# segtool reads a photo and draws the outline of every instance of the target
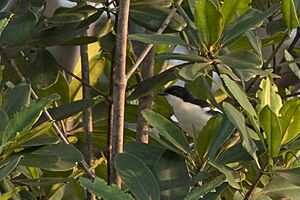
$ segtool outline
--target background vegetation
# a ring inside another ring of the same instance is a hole
[[[300,195],[300,170],[299,166],[300,134],[299,66],[300,54],[298,43],[300,36],[299,22],[300,0],[177,0],[125,0],[121,1],[101,0],[86,1],[80,0],[71,0],[75,6],[71,8],[59,7],[51,14],[51,1],[41,0],[1,0],[0,5],[0,55],[1,59],[0,76],[0,199],[65,199],[138,199],[167,200],[224,199],[228,200],[253,199],[265,200],[286,198],[297,200]],[[173,112],[164,98],[155,94],[178,81],[182,81],[195,97],[208,101],[224,113],[211,119],[196,138],[189,138],[171,118]]]

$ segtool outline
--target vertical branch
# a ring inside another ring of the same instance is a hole
[[[125,95],[127,83],[126,74],[126,60],[127,44],[128,24],[129,12],[130,0],[124,0],[119,2],[119,6],[117,32],[117,41],[116,48],[115,63],[114,70],[115,70],[113,86],[113,131],[112,154],[112,160],[114,160],[116,154],[123,151],[123,144],[124,124],[125,102]],[[121,181],[120,177],[116,173],[115,168],[113,168],[113,178],[112,182],[116,184],[120,187],[121,185]]]
[[[137,134],[136,139],[141,142],[148,143],[149,137],[148,139],[148,135],[146,135],[146,133],[149,129],[149,125],[141,115],[141,111],[147,108],[151,108],[153,100],[153,93],[152,95],[151,93],[144,96],[139,99],[138,117],[137,122]],[[141,68],[141,72],[143,80],[147,79],[153,76],[154,72],[154,62],[155,50],[156,49],[152,48],[146,57]]]
[[[93,144],[92,139],[93,127],[92,110],[91,106],[83,111],[83,124],[85,140],[86,145],[85,156],[86,162],[90,165],[92,165],[93,153]],[[87,45],[82,45],[80,46],[81,66],[82,76],[82,80],[87,83],[90,84],[90,71],[89,66],[88,49]],[[91,88],[84,84],[82,84],[83,90],[83,99],[90,99],[92,98],[91,93]],[[95,195],[92,194],[88,192],[87,195],[87,199],[94,200],[96,199]],[[83,35],[84,36],[88,35],[86,31]]]

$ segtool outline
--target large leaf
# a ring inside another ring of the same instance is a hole
[[[59,144],[53,144],[45,146],[44,146],[36,151],[33,152],[28,154],[25,154],[23,159],[21,160],[20,165],[22,165],[32,167],[37,167],[48,170],[53,171],[64,171],[69,170],[76,166],[77,163],[83,160],[83,156],[82,156],[81,152],[74,147],[73,146],[61,143],[57,143]]]
[[[246,11],[250,9],[251,0],[246,0],[242,1],[238,0],[224,0],[224,3],[222,7],[222,13],[224,17],[224,22],[227,24],[233,21],[234,19],[240,15],[244,14]]]
[[[157,158],[155,165],[153,168],[154,174],[156,175],[160,188],[161,200],[182,200],[185,194],[189,192],[189,187],[190,181],[187,166],[184,157],[181,156],[171,151],[166,150],[161,156]]]
[[[212,191],[213,191],[225,181],[225,180],[224,176],[219,176],[217,177],[205,184],[201,186],[196,188],[185,197],[184,200],[199,200],[199,198]]]
[[[291,29],[297,28],[299,24],[299,22],[295,6],[294,0],[282,0],[282,4],[281,8],[283,16],[283,18],[288,28]]]
[[[266,79],[262,79],[262,80],[259,87],[260,87],[261,90],[257,92],[257,95],[260,100],[260,104],[257,106],[258,112],[259,113],[267,104],[273,112],[278,116],[279,112],[280,109],[282,105],[282,101],[280,96],[278,94],[278,89],[277,87],[268,76]]]
[[[177,45],[188,46],[188,44],[179,37],[178,36],[162,34],[158,35],[154,34],[132,34],[128,36],[129,41],[130,40],[139,41],[141,42],[153,44],[160,44]]]
[[[253,107],[250,103],[248,99],[247,100],[247,96],[245,93],[239,86],[235,81],[231,80],[228,76],[223,74],[221,77],[225,83],[229,90],[233,96],[242,107],[251,115],[257,118],[256,112]]]
[[[284,178],[289,182],[297,186],[300,186],[300,169],[299,167],[297,168],[290,169],[274,170],[273,173],[280,176]]]
[[[30,89],[31,91],[30,85],[26,84],[20,84],[13,88],[14,89],[9,90],[9,92],[5,94],[3,101],[3,105],[2,105],[4,110],[7,114],[9,118],[10,118],[23,107],[25,107],[28,105],[30,98]]]
[[[195,80],[197,77],[203,74],[202,69],[210,64],[208,63],[194,63],[196,64],[192,64],[186,65],[178,71],[179,76],[186,80],[191,81]]]
[[[31,106],[22,108],[20,112],[16,113],[10,121],[3,135],[2,142],[2,144],[14,139],[18,134],[20,135],[24,133],[29,130],[41,114],[44,108],[46,108],[50,106],[53,100],[55,100],[59,97],[56,95],[49,96],[51,97],[41,99],[30,104],[30,105]]]
[[[20,16],[16,16],[16,15],[10,20],[8,24],[4,29],[2,33],[0,38],[1,42],[6,44],[13,45],[20,45],[24,44],[29,41],[30,38],[32,37],[36,27],[38,20],[36,16],[32,11],[28,9],[25,13]]]
[[[0,108],[0,137],[2,137],[2,135],[5,130],[7,125],[8,125],[9,121],[9,119],[6,113],[3,109]]]
[[[223,31],[224,25],[222,13],[220,11],[210,0],[195,0],[195,10],[194,15],[196,27],[200,36],[201,41],[208,47],[209,46],[213,46],[219,39],[220,38]]]
[[[292,55],[290,55],[288,51],[285,50],[284,52],[284,56],[286,60],[289,64],[288,65],[292,72],[296,75],[299,80],[300,78],[300,70],[297,64],[293,62],[298,62],[297,57],[295,60]]]
[[[194,140],[195,146],[196,151],[197,149],[197,154],[200,159],[202,159],[207,153],[211,147],[212,143],[214,143],[214,139],[216,136],[217,130],[219,126],[221,121],[221,117],[219,115],[218,117],[214,117],[210,119],[209,120],[206,125],[205,125],[201,131],[201,133],[197,136],[195,142]]]
[[[240,76],[243,80],[248,81],[251,77],[255,76],[260,73],[263,75],[268,75],[264,71],[260,69],[263,63],[261,58],[256,54],[250,51],[239,51],[226,55],[224,55],[220,56],[220,60],[226,64],[226,65],[230,66],[232,70],[234,70],[236,74]]]
[[[142,111],[142,115],[148,123],[156,129],[158,130],[159,134],[160,134],[173,145],[184,153],[189,153],[190,149],[188,142],[186,138],[180,129],[175,125],[163,116],[157,113],[156,113],[149,109],[146,109]]]
[[[243,146],[250,155],[256,160],[257,160],[257,157],[256,152],[258,149],[252,138],[250,136],[247,130],[246,125],[245,119],[241,112],[236,109],[235,107],[230,104],[226,102],[224,102],[223,105],[225,112],[227,115],[229,119],[236,127],[239,131],[241,135],[242,143]]]
[[[151,171],[146,164],[136,157],[130,154],[126,153],[121,153],[116,155],[115,160],[115,166],[118,174],[121,178],[124,184],[125,184],[138,200],[143,200],[147,199],[158,200],[160,199],[160,191],[158,183],[156,179]]]
[[[176,77],[176,72],[177,70],[182,68],[184,66],[182,65],[180,66],[176,66],[169,69],[157,75],[145,80],[139,84],[127,99],[128,100],[133,100],[138,98],[154,90],[154,89],[162,87],[164,85],[170,81],[175,79]]]
[[[293,100],[285,102],[285,103],[281,109],[280,112],[281,115],[280,122],[283,134],[282,144],[288,143],[290,141],[297,137],[300,132],[300,122],[299,124],[300,118],[300,101],[298,98],[297,100]]]
[[[59,73],[58,72],[59,65],[56,60],[55,58],[48,50],[44,49],[39,49],[37,52],[35,60],[29,65],[29,76],[32,84],[38,88],[47,88],[54,84],[57,81]]]
[[[158,30],[162,23],[169,14],[171,11],[170,9],[159,7],[155,5],[148,5],[144,6],[132,6],[130,10],[130,18],[137,24],[150,30],[154,32]],[[168,25],[167,30],[168,31],[176,32],[177,31],[182,31],[186,26],[186,24],[182,17],[179,14],[175,13],[175,14]]]
[[[98,178],[95,178],[93,182],[86,178],[81,178],[79,179],[79,183],[86,188],[92,193],[96,195],[97,197],[102,198],[105,200],[117,200],[115,199],[122,200],[133,200],[133,198],[128,194],[127,194],[120,189],[115,185],[107,185],[107,184],[104,180],[97,177]]]
[[[0,181],[1,181],[6,177],[16,168],[22,157],[23,156],[18,156],[20,157],[15,157],[9,160],[7,164],[6,162],[5,166],[1,165],[3,166],[0,168]]]
[[[210,147],[206,157],[208,160],[213,157],[219,151],[221,146],[228,140],[233,133],[235,129],[235,127],[228,118],[229,117],[225,114],[224,114],[220,125],[219,126],[213,139],[213,142]]]
[[[260,26],[260,25],[266,18],[270,16],[276,11],[277,11],[280,5],[278,4],[273,4],[270,8],[262,12],[252,9],[248,11],[244,14],[240,16],[237,20],[227,26],[224,31],[224,35],[222,39],[222,46],[226,46],[230,44],[243,34],[250,29],[256,28]]]
[[[274,157],[278,156],[279,150],[280,152],[281,137],[282,132],[278,118],[275,113],[271,110],[271,109],[268,105],[264,107],[260,113],[259,117],[260,119],[261,125],[266,135],[268,148],[268,153],[273,157]]]
[[[131,154],[135,156],[141,160],[146,164],[152,167],[153,167],[156,161],[166,149],[161,147],[157,145],[150,144],[146,144],[141,142],[133,141],[128,141],[130,142],[126,142],[124,150],[127,153]]]
[[[295,200],[299,199],[300,193],[300,187],[294,185],[281,177],[277,176],[276,176],[272,178],[272,179],[262,190],[255,193],[254,192],[254,197],[258,197],[262,195],[265,195],[276,198],[278,197],[279,198],[287,197],[291,199],[291,200]]]

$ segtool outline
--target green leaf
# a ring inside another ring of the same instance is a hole
[[[95,14],[98,12],[98,9],[92,6],[88,5],[79,5],[81,6],[76,6],[71,8],[61,7],[56,10],[53,15],[49,20],[51,23],[56,24],[62,24],[67,23],[65,24],[71,23],[78,22],[82,21]]]
[[[50,106],[53,100],[55,100],[59,97],[57,95],[53,95],[47,98],[43,98],[30,104],[30,105],[31,106],[22,108],[20,112],[16,113],[10,121],[3,135],[2,141],[2,145],[3,144],[14,139],[17,135],[21,135],[29,130],[41,114],[44,108],[46,108]]]
[[[2,32],[0,39],[2,43],[10,45],[19,45],[26,44],[30,39],[33,35],[35,30],[36,30],[36,25],[38,21],[37,17],[36,16],[31,10],[27,10],[23,15],[17,16],[15,15],[9,22]]]
[[[194,15],[196,27],[198,31],[201,40],[207,47],[212,46],[219,40],[222,34],[224,26],[223,18],[222,14],[216,6],[209,0],[195,0],[195,10]]]
[[[278,156],[280,149],[281,140],[282,132],[278,118],[276,115],[268,105],[266,105],[262,110],[259,115],[261,126],[263,129],[266,135],[268,147],[268,151],[270,156],[274,157]]]
[[[151,171],[146,164],[136,157],[130,154],[126,153],[118,153],[115,158],[115,166],[118,174],[121,178],[123,182],[129,189],[134,195],[137,199],[142,200],[150,199],[155,200],[160,200],[160,191],[158,183],[156,179]]]
[[[156,113],[149,109],[146,109],[142,111],[142,115],[148,123],[156,129],[157,129],[160,135],[161,135],[172,144],[181,151],[186,154],[190,151],[190,148],[188,142],[186,138],[182,132],[178,127],[168,120],[163,116],[157,113]]]
[[[213,139],[213,142],[210,147],[206,157],[208,160],[213,157],[214,157],[216,153],[220,150],[221,146],[227,141],[234,132],[235,128],[235,127],[228,118],[229,117],[225,114],[223,114],[223,117],[221,122],[217,130]]]
[[[300,122],[299,124],[300,118],[300,101],[298,98],[297,100],[293,100],[285,102],[285,103],[281,109],[280,112],[281,115],[280,122],[282,128],[283,136],[282,140],[282,144],[285,144],[289,142],[295,138],[296,137],[297,137],[300,132]]]
[[[251,161],[252,159],[252,158],[248,152],[245,149],[242,145],[242,143],[238,143],[233,146],[229,148],[225,151],[217,158],[216,163],[222,164],[223,165],[231,163],[246,161]]]
[[[284,198],[282,197],[287,197],[293,200],[297,200],[299,198],[300,194],[300,187],[294,185],[289,182],[281,177],[277,176],[276,176],[272,178],[272,180],[259,191],[254,193],[254,198],[263,195],[265,195],[276,198],[277,197]]]
[[[294,0],[282,0],[281,11],[282,9],[283,18],[288,28],[291,29],[297,28],[299,24],[299,22],[295,6]]]
[[[15,157],[9,160],[8,163],[7,162],[4,167],[3,165],[0,169],[0,181],[1,181],[6,177],[16,168],[22,157],[23,156],[18,156],[20,157]]]
[[[163,154],[158,157],[157,158],[153,171],[158,181],[160,188],[161,200],[182,200],[185,195],[189,192],[190,180],[185,158],[169,150],[165,150]]]
[[[60,141],[58,137],[49,136],[45,135],[43,135],[33,138],[27,142],[22,145],[24,147],[32,147],[48,145],[52,144],[56,144]],[[42,129],[40,130],[44,132],[47,128],[46,126],[45,129]]]
[[[225,83],[229,90],[233,96],[237,101],[250,115],[255,117],[256,119],[257,117],[256,112],[253,107],[250,103],[248,99],[247,100],[247,96],[245,93],[239,86],[235,81],[231,80],[228,76],[223,74],[221,77]]]
[[[298,66],[298,65],[293,62],[289,63],[288,65],[291,70],[295,75],[295,77],[296,75],[299,80],[300,78],[300,70]],[[288,61],[296,61],[294,60],[298,61],[297,60],[293,58],[293,56],[289,54],[289,52],[285,50],[284,52],[284,56],[287,62]]]
[[[82,37],[77,37],[63,43],[60,45],[67,46],[72,46],[83,45],[93,43],[98,41],[98,38],[93,36],[85,36],[87,37],[80,36]]]
[[[23,107],[25,107],[28,105],[30,98],[31,91],[30,85],[21,83],[12,89],[7,92],[4,97],[3,101],[3,108],[9,118],[10,118]]]
[[[133,21],[134,22],[140,26],[144,27],[154,32],[158,30],[162,23],[169,14],[172,11],[169,9],[156,6],[158,5],[151,4],[153,5],[139,6],[131,6],[130,13],[130,17]],[[179,14],[175,13],[167,27],[167,32],[172,32],[183,31],[186,26],[186,22],[184,20]]]
[[[210,64],[208,63],[194,63],[196,64],[192,64],[186,65],[178,71],[179,76],[186,80],[191,81],[195,80],[198,76],[202,75],[203,73],[201,69],[202,69]]]
[[[152,167],[155,163],[158,158],[162,155],[165,150],[166,149],[157,145],[151,144],[146,144],[141,142],[135,141],[129,141],[125,143],[124,151],[135,156],[141,160],[146,164]]]
[[[31,167],[37,167],[48,170],[53,171],[66,171],[71,169],[76,166],[77,163],[83,160],[83,156],[79,150],[78,150],[74,147],[73,146],[61,143],[57,143],[59,144],[53,144],[45,146],[44,146],[33,152],[28,154],[25,154],[23,159],[21,160],[20,165]]]
[[[122,200],[133,200],[133,198],[128,194],[127,194],[120,189],[115,185],[107,185],[107,184],[104,180],[97,177],[95,178],[93,182],[90,180],[89,179],[80,177],[79,179],[79,183],[84,187],[88,189],[91,193],[95,194],[97,197],[102,198],[106,200],[117,200],[115,199]]]
[[[44,89],[49,87],[53,85],[58,79],[59,71],[58,73],[59,65],[55,58],[48,50],[44,49],[39,49],[37,52],[35,60],[29,65],[29,77],[31,81],[31,83],[37,87],[37,88]]]
[[[239,186],[238,181],[240,178],[240,172],[236,171],[233,170],[228,167],[215,163],[210,162],[208,163],[217,169],[226,176],[226,180],[227,180],[230,186],[236,189],[241,189],[240,184]]]
[[[5,6],[8,4],[9,0],[2,0],[0,3],[0,9],[1,11],[4,7],[5,9]]]
[[[151,34],[132,34],[128,36],[128,38],[129,40],[138,41],[146,43],[155,44],[162,44],[177,45],[188,46],[188,44],[179,37],[173,35],[159,34],[161,35]]]
[[[238,111],[235,107],[230,104],[226,102],[224,102],[223,105],[225,112],[227,115],[229,119],[235,126],[239,131],[241,135],[242,143],[243,146],[250,155],[256,160],[257,160],[257,157],[256,152],[258,149],[256,145],[253,140],[248,133],[244,116],[242,115],[240,111]]]
[[[157,75],[143,81],[139,84],[127,99],[128,100],[133,100],[138,98],[156,89],[156,88],[160,88],[167,83],[172,80],[176,79],[176,72],[177,70],[182,68],[184,66],[182,65],[180,66],[175,66]]]
[[[238,51],[227,55],[224,55],[220,56],[220,60],[227,65],[231,67],[231,69],[236,72],[235,73],[239,75],[239,77],[246,81],[247,81],[252,77],[257,75],[260,71],[265,75],[269,75],[263,72],[265,71],[261,70],[260,69],[263,63],[261,58],[256,54],[250,51]]]
[[[213,191],[225,181],[224,176],[219,176],[217,177],[216,177],[207,183],[199,187],[197,187],[184,198],[184,200],[199,200],[199,198],[212,191]]]
[[[201,159],[203,159],[206,155],[211,147],[212,143],[214,142],[214,138],[216,137],[218,127],[219,127],[221,121],[221,117],[219,116],[215,117],[212,117],[203,128],[196,138],[194,142],[195,144],[195,148],[197,151],[197,156]]]
[[[3,133],[5,130],[9,122],[9,119],[6,113],[3,109],[0,108],[0,138],[2,138],[3,134]]]
[[[187,54],[175,53],[159,53],[161,54],[156,54],[155,57],[156,60],[179,60],[193,62],[202,63],[206,63],[210,61],[205,58],[200,56],[199,56]]]
[[[278,170],[274,170],[273,173],[284,178],[289,182],[297,186],[300,186],[300,168],[298,167],[299,168],[288,169]]]
[[[278,94],[278,89],[276,85],[275,85],[270,77],[268,77],[264,79],[263,78],[259,86],[261,90],[258,91],[257,94],[258,99],[259,97],[260,103],[257,107],[258,113],[267,105],[268,105],[271,110],[278,116],[279,115],[279,111],[282,106],[282,102],[281,98]]]
[[[242,35],[247,31],[251,29],[259,27],[262,22],[271,15],[278,10],[279,6],[279,4],[273,4],[271,7],[263,12],[258,11],[254,9],[252,9],[248,10],[245,14],[241,15],[238,19],[229,25],[225,28],[223,37],[221,42],[223,46],[227,46],[235,41],[236,41],[236,39]]]
[[[242,1],[238,0],[224,0],[224,2],[222,8],[222,13],[224,17],[224,21],[226,25],[227,24],[231,22],[237,18],[238,16],[243,14],[248,10],[250,9],[251,0],[246,0]]]

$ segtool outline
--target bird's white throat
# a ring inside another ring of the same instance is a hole
[[[175,117],[176,117],[182,129],[188,134],[194,138],[196,138],[196,134],[199,134],[202,129],[206,124],[208,120],[213,116],[211,115],[210,115],[202,108],[198,105],[183,101],[182,99],[177,97],[173,95],[167,94],[166,98],[169,103],[173,108]]]

